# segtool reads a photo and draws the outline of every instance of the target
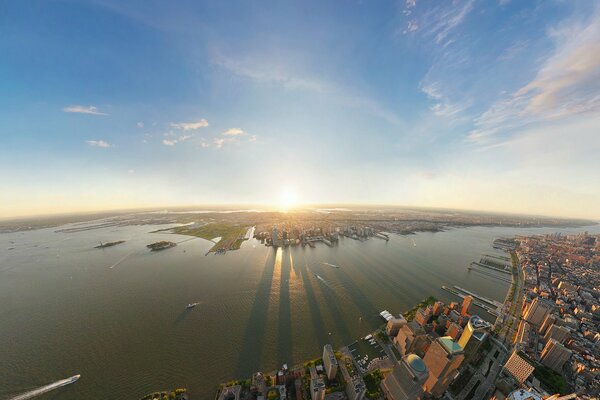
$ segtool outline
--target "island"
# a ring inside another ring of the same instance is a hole
[[[120,240],[120,241],[109,242],[105,243],[100,243],[100,245],[93,247],[98,249],[110,247],[124,243],[126,242],[124,240]]]
[[[213,247],[208,251],[220,254],[230,250],[238,250],[241,246],[242,242],[250,237],[249,231],[252,229],[245,225],[226,223],[218,223],[214,222],[201,225],[195,223],[174,228],[170,231],[177,234],[199,237],[214,242]]]
[[[160,241],[147,245],[146,247],[151,249],[151,251],[157,251],[166,249],[171,248],[176,246],[176,243],[168,241]]]

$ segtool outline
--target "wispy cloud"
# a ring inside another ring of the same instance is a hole
[[[258,139],[256,135],[248,135],[248,133],[243,130],[239,128],[230,128],[224,132],[219,136],[213,139],[213,145],[217,148],[221,148],[228,144],[239,144],[245,141],[250,142],[254,142]],[[209,145],[203,143],[201,147],[209,147]]]
[[[529,40],[518,40],[507,48],[504,51],[497,59],[501,61],[504,61],[512,59],[528,47],[529,43]]]
[[[174,146],[179,143],[186,141],[194,137],[194,134],[188,134],[177,136],[177,135],[174,131],[170,131],[165,133],[163,135],[169,139],[166,139],[162,140],[162,144],[166,146]]]
[[[462,24],[474,7],[474,0],[465,0],[467,1],[439,2],[440,5],[422,14],[418,25],[422,27],[425,34],[429,36],[433,36],[435,40],[438,44],[448,44],[446,39],[452,31]]]
[[[269,82],[279,84],[289,89],[300,89],[319,92],[323,91],[323,83],[311,78],[302,76],[298,74],[290,72],[289,69],[277,63],[267,63],[249,58],[234,58],[228,57],[217,51],[213,51],[212,62],[236,75],[257,81],[267,83]]]
[[[295,67],[290,67],[284,62],[267,62],[261,57],[243,57],[235,58],[226,56],[218,50],[213,49],[211,61],[215,64],[235,75],[261,83],[278,85],[289,90],[302,90],[316,93],[327,98],[331,101],[384,119],[394,124],[398,124],[401,120],[396,113],[388,109],[375,100],[364,96],[363,91],[357,90],[351,87],[338,84],[331,81],[315,78],[309,74],[304,74],[296,71]]]
[[[499,100],[475,120],[475,129],[469,134],[469,139],[476,142],[486,142],[496,135],[516,130],[530,124],[557,120],[583,114],[600,115],[600,20],[597,13],[585,24],[569,21],[557,29],[553,29],[549,33],[556,43],[556,47],[539,68],[534,79],[510,95]]]
[[[449,98],[443,94],[441,82],[432,82],[428,83],[421,83],[421,91],[427,95],[429,99],[435,100],[435,104],[430,107],[430,110],[437,116],[457,120],[461,112],[468,108],[470,105],[470,101],[464,101],[460,103],[451,102]]]
[[[136,124],[138,128],[143,128],[144,126],[144,124],[141,120],[140,122],[136,122],[138,123]]]
[[[90,146],[94,147],[107,148],[112,147],[112,145],[107,142],[103,140],[87,140],[86,143]]]
[[[198,129],[208,127],[209,125],[208,121],[205,119],[201,119],[201,120],[194,122],[190,122],[170,123],[171,127],[178,129],[184,130],[185,131]]]
[[[98,115],[105,116],[109,114],[100,111],[97,107],[93,106],[72,105],[67,107],[63,108],[63,111],[69,113],[77,113],[94,115]]]
[[[223,135],[230,136],[246,135],[245,134],[245,133],[242,129],[236,128],[231,128],[229,129],[223,133]]]

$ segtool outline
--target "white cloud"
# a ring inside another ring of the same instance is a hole
[[[144,127],[144,123],[141,121],[136,123],[137,127],[142,128]]]
[[[249,139],[249,142],[255,142],[257,139],[256,135],[252,135]]]
[[[102,112],[99,111],[97,107],[93,106],[72,105],[64,108],[63,109],[64,112],[73,113],[89,114],[94,115],[100,115],[105,116],[109,114]]]
[[[86,143],[90,146],[94,147],[107,148],[112,147],[112,145],[107,142],[103,140],[87,140]]]
[[[409,20],[405,33],[410,32],[414,32],[418,30],[419,26],[418,27],[418,22],[415,20],[411,20],[410,22]]]
[[[416,5],[416,0],[406,0],[406,8],[414,8]]]
[[[206,119],[202,119],[196,122],[190,122],[170,123],[171,127],[178,129],[184,130],[185,131],[190,130],[194,130],[206,127],[210,126],[209,125],[208,121]]]
[[[176,138],[173,138],[176,134],[172,131],[170,131],[165,133],[164,134],[165,137],[171,138],[172,139],[163,139],[162,143],[167,146],[174,146],[179,143],[186,141],[194,137],[196,135],[192,134],[182,135]]]
[[[446,40],[450,33],[463,23],[467,16],[474,9],[474,0],[466,0],[461,3],[460,1],[444,2],[438,2],[439,6],[432,9],[422,15],[418,24],[415,20],[415,26],[425,32],[426,35],[433,36],[437,43],[446,45],[450,44]]]
[[[568,21],[559,29],[552,30],[550,34],[557,46],[540,67],[534,79],[510,95],[499,100],[475,120],[475,128],[469,135],[469,139],[476,142],[487,142],[497,135],[515,130],[533,124],[564,119],[583,114],[600,115],[600,18],[595,14],[587,24]]]
[[[236,128],[231,128],[229,129],[223,133],[223,135],[232,136],[245,135],[245,133],[242,129]]]

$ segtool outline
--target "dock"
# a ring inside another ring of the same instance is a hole
[[[480,296],[474,297],[476,295],[470,294],[474,299],[472,303],[483,309],[491,315],[497,317],[500,315],[499,308],[494,306],[493,303],[487,303],[487,304],[477,298]],[[451,288],[447,286],[442,286],[442,290],[443,289],[458,297],[462,299],[467,296],[471,292],[462,292],[455,286]]]

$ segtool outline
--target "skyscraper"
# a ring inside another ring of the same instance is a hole
[[[563,364],[571,357],[572,351],[568,349],[564,346],[554,339],[550,339],[542,351],[540,360],[542,364],[552,369],[558,373],[562,374]]]
[[[469,310],[473,300],[473,297],[469,295],[468,295],[466,296],[465,296],[462,303],[461,314],[462,316],[466,316],[469,315]]]
[[[404,317],[400,316],[400,317],[390,319],[387,323],[387,327],[386,328],[388,337],[389,336],[397,336],[398,333],[402,326],[406,325],[407,321]]]
[[[277,227],[274,227],[272,231],[271,239],[272,243],[273,246],[277,246],[279,242],[278,237],[278,232]]]
[[[555,325],[551,325],[545,334],[544,339],[546,342],[553,339],[562,344],[566,341],[570,334],[570,330],[566,327]]]
[[[431,344],[423,360],[429,371],[429,376],[424,385],[424,390],[436,397],[441,397],[458,374],[458,368],[464,359],[463,348],[455,342],[449,336],[444,337],[440,337]]]
[[[323,361],[327,377],[329,380],[334,379],[337,373],[338,363],[334,352],[330,344],[325,344],[323,352]]]
[[[553,304],[548,300],[536,297],[532,302],[528,308],[524,316],[524,319],[538,327],[541,327],[546,318],[551,312],[553,308]]]
[[[426,365],[421,358],[414,354],[408,354],[399,361],[388,376],[384,380],[381,385],[386,399],[391,400],[417,400],[422,398],[423,392],[423,385],[429,376],[429,372]]]
[[[410,353],[420,353],[420,351],[426,342],[427,335],[421,326],[414,321],[413,321],[401,327],[394,341],[398,349],[402,355],[406,355]]]
[[[469,320],[458,342],[458,343],[464,350],[465,354],[465,358],[470,359],[477,351],[487,336],[487,332],[491,329],[491,325],[475,314]]]

